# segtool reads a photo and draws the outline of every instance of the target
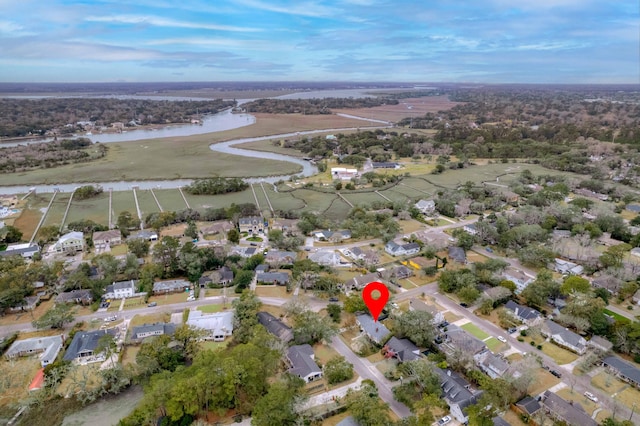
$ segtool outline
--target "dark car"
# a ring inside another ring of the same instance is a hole
[[[338,302],[339,300],[338,298],[334,297],[330,297],[329,300],[331,302]]]
[[[559,378],[561,378],[561,374],[558,371],[554,370],[550,370],[550,373],[556,377]]]
[[[446,321],[444,321],[438,325],[439,328],[443,328],[448,326],[450,324]]]
[[[517,331],[517,328],[509,328],[508,331],[509,334],[511,334]]]
[[[464,308],[468,308],[468,304],[465,303],[463,302],[459,304],[460,306]]]

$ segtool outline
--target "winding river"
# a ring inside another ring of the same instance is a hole
[[[93,140],[103,143],[126,142],[162,137],[173,137],[209,133],[241,127],[255,123],[255,117],[248,114],[233,114],[228,110],[205,118],[203,126],[194,125],[172,126],[159,131],[147,130],[134,130],[124,133],[89,136]],[[318,172],[318,168],[308,161],[286,155],[234,147],[235,145],[251,142],[322,133],[350,130],[356,130],[356,127],[346,128],[324,129],[238,139],[222,142],[213,143],[209,147],[212,151],[245,157],[260,158],[268,160],[284,161],[300,165],[303,171],[290,175],[249,178],[243,179],[250,183],[265,182],[272,183],[282,180],[286,180],[293,176],[312,176]],[[188,185],[194,180],[190,179],[179,179],[175,180],[116,181],[110,182],[94,182],[93,185],[101,185],[105,190],[122,191],[130,190],[133,186],[143,189],[157,188],[170,189]],[[0,192],[7,194],[24,194],[34,189],[38,192],[72,192],[79,186],[92,184],[90,181],[83,183],[0,186]],[[348,116],[352,118],[358,118],[380,127],[388,127],[390,123],[360,117]]]

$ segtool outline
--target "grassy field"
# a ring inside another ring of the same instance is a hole
[[[140,190],[136,190],[136,193],[139,205],[143,218],[149,214],[159,212],[160,210],[152,195],[150,190],[142,190],[138,189]]]
[[[220,304],[213,304],[209,305],[206,305],[196,308],[200,311],[204,313],[214,313],[221,312],[222,310],[222,305]]]
[[[217,350],[226,348],[230,341],[230,339],[221,342],[207,341],[202,341],[200,345],[201,349],[206,350],[211,350],[215,351]]]
[[[21,358],[13,361],[0,360],[0,406],[7,406],[15,404],[22,400],[26,399],[28,395],[28,386],[38,371],[41,367],[39,360],[37,356]]]
[[[164,295],[152,296],[149,298],[149,302],[155,302],[159,305],[165,305],[177,303],[186,302],[188,297],[189,293],[185,292],[178,293],[168,294]]]
[[[152,324],[160,322],[169,322],[171,318],[171,314],[167,312],[161,312],[159,313],[155,313],[144,315],[136,315],[130,320],[129,328],[131,328],[142,325],[147,324]]]
[[[304,210],[321,213],[325,211],[330,208],[332,202],[338,197],[333,194],[330,194],[313,191],[305,189],[297,189],[293,194],[294,197],[298,199],[303,200],[306,205]]]
[[[52,203],[50,208],[43,223],[43,226],[60,226],[70,197],[70,193],[57,193],[53,203]]]
[[[187,208],[187,207],[178,189],[154,189],[154,192],[158,200],[165,211],[177,211],[182,210]]]
[[[73,200],[68,214],[66,223],[87,219],[92,220],[97,223],[107,225],[108,219],[109,195],[108,191],[101,194],[88,200]],[[116,218],[114,216],[113,221],[115,222]]]
[[[135,363],[137,353],[139,352],[140,348],[140,346],[126,345],[123,350],[122,361],[121,361],[123,365],[131,364]]]
[[[297,198],[297,192],[275,192],[273,189],[273,185],[269,184],[265,184],[264,187],[274,209],[279,210],[288,211],[301,210],[305,208],[306,204],[304,200]]]
[[[119,214],[124,211],[128,211],[132,214],[134,218],[137,217],[136,205],[134,200],[133,191],[129,190],[130,191],[114,191],[112,194],[112,201],[113,219],[114,223],[115,223]]]
[[[93,389],[99,386],[100,382],[99,374],[100,362],[83,365],[74,365],[59,385],[57,391],[61,396],[69,396],[78,392],[82,389]]]
[[[356,193],[358,192],[341,191],[342,195],[350,202],[355,205],[370,205],[374,202],[385,202],[386,200],[382,197],[374,192]]]
[[[332,202],[328,209],[323,212],[323,215],[330,219],[335,220],[341,220],[345,218],[351,210],[351,206],[350,206],[343,200],[336,197]]]
[[[467,323],[463,325],[460,327],[474,336],[481,340],[485,340],[486,339],[490,336],[483,331],[474,324],[472,323]]]
[[[537,395],[554,386],[560,382],[560,380],[552,375],[547,371],[540,368],[537,373],[536,379],[533,383],[533,386],[528,389],[528,393],[531,395]]]
[[[199,210],[201,211],[212,206],[213,208],[228,207],[233,203],[237,204],[246,203],[256,204],[250,189],[247,190],[240,192],[213,196],[209,195],[192,195],[185,192],[185,197],[188,201],[192,209]]]
[[[539,338],[534,341],[536,345],[541,344],[542,346],[542,352],[547,355],[554,359],[554,361],[560,365],[571,363],[577,359],[578,355],[558,346],[551,342],[545,342],[543,338]],[[525,343],[530,343],[532,340],[529,336],[525,338]],[[532,345],[532,350],[534,347]]]
[[[292,296],[292,293],[287,293],[286,287],[282,286],[257,286],[256,291],[257,296],[266,297],[289,298]]]
[[[492,337],[483,342],[487,345],[488,349],[495,353],[500,352],[505,345],[494,337]]]
[[[208,146],[212,143],[245,137],[251,137],[324,128],[354,127],[363,126],[363,121],[343,118],[333,115],[304,115],[288,114],[284,115],[256,114],[257,122],[252,125],[228,131],[183,137],[154,139],[108,144],[109,150],[105,157],[95,161],[47,169],[41,169],[22,173],[4,174],[0,176],[0,185],[23,185],[41,183],[99,182],[121,180],[175,179],[187,178],[208,177],[216,175],[231,177],[279,175],[299,172],[300,167],[291,163],[255,158],[242,157],[212,152]]]

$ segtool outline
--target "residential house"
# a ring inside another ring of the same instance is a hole
[[[450,324],[444,336],[444,343],[440,345],[441,349],[450,352],[459,352],[473,356],[487,350],[485,343],[473,336],[454,324]]]
[[[371,316],[367,314],[361,314],[356,316],[356,322],[359,326],[362,332],[374,343],[378,345],[382,345],[391,333],[382,323],[373,320]]]
[[[426,259],[428,258],[422,256],[418,256],[410,259],[406,261],[402,261],[401,263],[407,266],[409,266],[417,270],[422,270],[429,267],[435,267],[437,262],[437,258],[430,259]]]
[[[353,168],[333,167],[331,170],[331,175],[332,179],[336,179],[344,181],[348,181],[358,176],[358,170]]]
[[[516,286],[515,294],[519,294],[530,284],[535,280],[534,278],[517,269],[509,267],[503,271],[502,275],[505,280],[512,281]]]
[[[494,354],[490,351],[484,351],[474,356],[474,360],[477,366],[492,379],[496,379],[502,377],[506,373],[510,366],[508,362],[498,355]]]
[[[145,324],[137,327],[133,327],[131,337],[132,341],[140,341],[148,337],[164,335],[173,335],[176,329],[176,325],[172,323],[157,323],[155,324]]]
[[[613,343],[606,339],[599,336],[595,335],[586,343],[589,347],[593,348],[605,353],[610,351],[613,347]]]
[[[282,266],[287,265],[293,265],[297,258],[297,254],[295,252],[289,251],[269,250],[265,257],[265,262],[269,264],[277,264]]]
[[[425,311],[430,313],[433,317],[433,324],[438,325],[444,322],[444,316],[443,312],[439,311],[435,306],[426,304],[426,303],[418,299],[412,298],[409,302],[409,311]]]
[[[279,286],[284,286],[288,284],[290,280],[290,275],[286,272],[262,272],[256,275],[256,281],[259,283],[281,285]]]
[[[526,397],[516,402],[515,406],[519,412],[526,415],[531,416],[537,412],[541,409],[541,405],[539,404],[538,400],[530,396],[526,396]]]
[[[493,423],[493,426],[512,426],[511,424],[502,418],[498,416],[496,416],[491,419]]]
[[[631,248],[630,254],[637,257],[640,257],[640,247],[636,247],[632,249]]]
[[[81,364],[104,361],[105,357],[104,353],[96,353],[95,351],[99,344],[100,339],[109,334],[115,336],[117,332],[116,327],[108,330],[84,331],[78,331],[74,336],[72,341],[64,355],[63,360]]]
[[[637,388],[640,388],[640,369],[616,356],[608,356],[603,361],[603,366],[613,373],[619,378],[629,383]]]
[[[100,249],[117,245],[122,244],[122,235],[120,229],[112,229],[114,230],[100,231],[93,232],[92,239],[95,247]]]
[[[570,238],[571,236],[571,231],[569,230],[553,230],[552,233],[552,237],[556,239],[563,239]]]
[[[234,278],[234,274],[232,269],[225,265],[210,274],[211,279],[213,284],[220,284],[226,286],[232,283]]]
[[[396,267],[392,269],[391,273],[394,278],[399,279],[405,279],[410,277],[414,275],[413,271],[409,268],[406,266],[402,265]]]
[[[401,167],[399,163],[391,162],[372,162],[372,166],[375,170],[377,168],[392,169],[398,169]]]
[[[291,219],[277,218],[272,220],[270,227],[270,229],[274,229],[282,231],[285,234],[293,234],[298,233],[297,223],[300,222],[296,219]]]
[[[224,341],[225,338],[232,335],[233,329],[233,320],[234,316],[232,311],[227,311],[209,314],[204,314],[203,312],[196,310],[191,310],[187,322],[188,325],[200,329],[208,331],[205,339],[216,341]]]
[[[473,224],[468,224],[463,226],[463,230],[467,233],[474,236],[478,234],[478,231],[475,225],[475,224],[471,223]]]
[[[519,195],[511,191],[502,191],[502,199],[506,202],[512,204],[517,203],[519,200]]]
[[[448,235],[443,232],[435,232],[419,231],[411,234],[420,241],[438,250],[442,250],[450,245],[452,238]]]
[[[352,416],[349,416],[347,417],[335,425],[337,426],[360,426]]]
[[[217,221],[202,227],[201,230],[202,234],[205,235],[227,234],[231,229],[236,229],[233,223],[229,221]]]
[[[257,316],[258,322],[266,328],[269,333],[279,338],[283,343],[289,343],[293,338],[293,332],[291,328],[285,324],[280,320],[276,318],[268,312],[258,312]]]
[[[7,245],[6,250],[0,251],[0,257],[6,257],[19,255],[27,259],[31,259],[35,254],[40,252],[40,247],[35,243],[16,243]]]
[[[40,365],[44,367],[54,362],[64,345],[64,335],[56,335],[58,336],[42,337],[36,337],[22,340],[18,340],[13,343],[5,353],[5,357],[8,359],[14,359],[18,357],[31,356],[39,353]]]
[[[22,302],[14,306],[7,309],[8,313],[14,313],[26,311],[30,311],[34,310],[37,306],[40,299],[40,295],[31,296],[25,297]]]
[[[393,256],[407,256],[416,254],[420,252],[420,245],[416,243],[407,243],[399,244],[393,241],[389,241],[385,246],[385,251]]]
[[[427,200],[421,199],[414,205],[416,209],[418,209],[422,214],[429,215],[435,212],[435,201],[431,199]]]
[[[458,421],[463,424],[467,422],[469,418],[465,412],[467,407],[476,403],[478,399],[481,395],[483,391],[474,392],[470,383],[457,373],[450,370],[445,370],[437,367],[433,370],[440,376],[441,388],[444,396],[442,396],[449,406],[451,415]]]
[[[73,303],[85,305],[90,305],[93,301],[93,297],[91,291],[87,289],[81,289],[79,290],[74,290],[67,292],[60,293],[56,298],[56,303]]]
[[[363,260],[365,256],[365,251],[363,250],[359,247],[351,247],[353,248],[348,248],[343,250],[343,254],[355,260]]]
[[[453,246],[448,248],[448,254],[449,258],[458,263],[465,264],[467,263],[467,259],[465,250],[461,247]]]
[[[130,281],[115,282],[111,285],[107,285],[104,296],[105,299],[121,299],[133,297],[136,293],[135,280],[128,280]]]
[[[418,347],[414,343],[407,339],[399,339],[394,336],[385,344],[382,350],[386,358],[396,358],[400,362],[416,360],[421,358],[421,353]]]
[[[346,290],[360,290],[370,283],[376,281],[380,281],[380,274],[376,272],[370,273],[363,275],[355,277],[347,281],[344,286]]]
[[[534,309],[518,304],[511,300],[505,304],[506,311],[511,313],[514,318],[527,325],[531,326],[536,324],[542,321],[543,317],[541,313]]]
[[[334,250],[320,250],[311,254],[307,257],[312,261],[322,265],[337,267],[345,267],[351,266],[351,262],[346,262],[339,253]]]
[[[267,226],[264,219],[259,216],[251,216],[249,217],[245,217],[239,218],[238,223],[239,230],[241,233],[246,232],[250,234],[255,234],[264,232]]]
[[[623,280],[613,275],[608,274],[604,274],[600,276],[595,278],[591,282],[592,286],[598,288],[604,288],[612,294],[617,294],[619,290],[624,283]]]
[[[551,320],[546,320],[543,324],[541,331],[542,334],[549,337],[554,342],[558,345],[581,355],[586,351],[587,343],[585,339],[579,335],[558,324]]]
[[[351,238],[351,230],[340,230],[336,231],[326,230],[314,231],[313,234],[314,240],[319,242],[324,241],[332,241],[337,242]]]
[[[558,272],[564,275],[578,275],[582,274],[584,269],[582,266],[575,263],[558,258],[555,258],[553,269]]]
[[[161,281],[153,283],[153,293],[154,295],[180,292],[184,292],[190,289],[190,283],[184,280],[169,280],[165,281]]]
[[[542,399],[542,407],[550,416],[559,421],[562,421],[569,425],[592,426],[597,426],[598,424],[589,414],[585,412],[581,405],[575,401],[568,402],[549,390],[544,392]]]
[[[61,253],[63,252],[68,253],[74,253],[78,251],[82,251],[84,248],[84,237],[82,232],[73,231],[66,234],[60,237],[58,241],[51,246],[50,251]]]
[[[597,242],[602,245],[609,247],[624,243],[621,241],[611,237],[611,233],[607,232],[603,232],[601,236],[597,239]]]
[[[633,296],[632,301],[635,303],[640,305],[640,290],[638,290]]]
[[[142,239],[148,241],[157,241],[158,239],[158,235],[155,231],[149,230],[142,230],[128,236],[128,239]]]
[[[287,351],[287,359],[291,366],[291,367],[288,371],[289,373],[302,379],[308,383],[322,377],[322,371],[315,361],[313,349],[309,344],[291,346]]]
[[[236,246],[232,249],[231,254],[236,254],[242,257],[247,258],[248,258],[256,254],[258,254],[257,248],[256,247]]]

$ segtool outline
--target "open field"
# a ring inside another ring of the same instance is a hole
[[[355,206],[362,205],[370,205],[374,202],[385,202],[386,200],[382,197],[374,192],[357,192],[341,191],[342,195],[350,202]],[[387,193],[382,193],[385,195]]]
[[[369,108],[348,109],[334,110],[332,111],[346,114],[368,118],[396,122],[406,117],[416,117],[421,116],[428,112],[436,112],[450,109],[462,103],[450,101],[447,95],[431,96],[416,98],[400,99],[398,105],[385,105]],[[405,129],[409,132],[413,129]]]
[[[135,363],[136,359],[136,356],[140,349],[140,346],[128,345],[124,347],[121,361],[123,365],[131,364]]]
[[[210,207],[216,208],[227,207],[233,203],[237,204],[246,203],[256,204],[251,191],[252,190],[248,189],[247,190],[240,192],[217,195],[191,195],[184,191],[185,197],[192,209],[201,211]]]
[[[101,194],[88,200],[73,200],[67,217],[66,224],[76,221],[88,219],[100,224],[108,225],[108,218],[109,196],[109,192],[104,192]],[[117,217],[113,217],[114,224]]]
[[[71,194],[69,193],[57,193],[54,201],[51,206],[43,223],[43,226],[60,226]]]
[[[136,190],[136,193],[139,205],[143,218],[152,213],[160,212],[160,210],[152,195],[150,190]]]
[[[165,211],[179,211],[187,208],[187,207],[178,189],[154,189],[154,193],[158,199],[159,202]]]
[[[19,323],[27,323],[31,322],[36,319],[40,318],[46,311],[54,305],[54,300],[50,300],[41,303],[32,311],[23,312],[19,313],[9,313],[1,317],[0,318],[0,326],[1,326]],[[56,334],[60,334],[58,333],[54,333],[50,335]]]
[[[100,384],[99,368],[101,364],[100,362],[83,365],[73,365],[71,369],[67,374],[58,387],[57,392],[63,396],[69,396],[77,393],[84,389],[88,390],[97,388]]]
[[[349,119],[333,115],[306,115],[288,114],[284,115],[266,114],[255,114],[257,122],[252,125],[232,130],[207,134],[172,138],[152,139],[119,143],[110,143],[107,155],[103,158],[94,161],[26,172],[0,175],[0,185],[24,185],[40,183],[52,183],[101,182],[107,181],[124,180],[174,179],[220,176],[230,177],[265,176],[295,173],[300,170],[299,166],[290,163],[256,158],[250,158],[211,152],[209,144],[237,138],[252,137],[325,128],[356,127],[368,126],[361,120]]]
[[[12,361],[0,360],[0,406],[4,406],[11,405],[26,398],[28,394],[28,387],[37,372],[41,367],[38,356],[33,356],[16,359]]]
[[[274,209],[276,210],[291,211],[304,209],[306,205],[305,201],[297,196],[297,191],[291,192],[275,192],[272,184],[265,184],[264,188]]]
[[[306,189],[296,189],[292,195],[296,198],[304,201],[306,205],[305,210],[321,213],[325,211],[330,207],[332,202],[338,197],[333,194],[329,194],[310,190]]]
[[[112,200],[113,220],[115,224],[118,216],[121,212],[126,211],[130,212],[134,217],[138,217],[132,189],[127,191],[114,191],[112,194]]]
[[[484,342],[487,346],[488,349],[494,353],[501,352],[502,348],[507,345],[505,345],[494,337],[490,337],[490,338],[484,341]]]
[[[290,298],[292,295],[292,293],[287,293],[285,286],[265,286],[259,285],[256,289],[256,294],[261,297],[269,297],[286,298]]]
[[[336,197],[332,202],[328,209],[323,212],[323,215],[330,219],[335,220],[341,220],[345,218],[351,210],[351,207],[343,200]]]

